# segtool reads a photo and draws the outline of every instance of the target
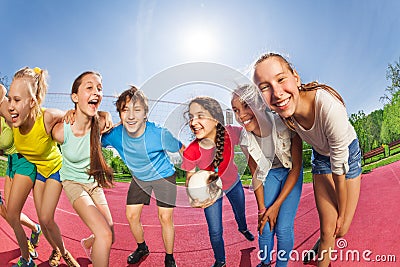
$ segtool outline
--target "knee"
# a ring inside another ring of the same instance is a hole
[[[222,237],[223,233],[223,228],[221,227],[212,227],[210,228],[209,226],[209,234],[211,239],[217,239],[221,237]]]
[[[47,228],[45,229],[51,228],[52,223],[54,222],[54,218],[52,216],[45,214],[39,216],[39,223],[42,227]]]
[[[173,224],[173,219],[172,214],[159,214],[158,218],[159,218],[160,223],[163,225],[169,225]]]
[[[293,227],[288,226],[286,227],[282,227],[278,225],[275,228],[276,235],[278,240],[294,240],[294,231]]]
[[[99,232],[94,234],[96,239],[100,241],[101,239],[101,242],[100,243],[110,247],[113,242],[113,233],[111,229],[109,228],[103,228],[105,229],[101,229]]]
[[[127,210],[126,212],[126,216],[127,220],[131,222],[134,221],[139,221],[140,217],[137,213],[130,211]]]
[[[16,224],[20,224],[20,213],[12,212],[11,213],[10,211],[3,215],[2,215],[10,225],[13,229]]]
[[[321,240],[327,240],[332,239],[334,238],[334,234],[336,227],[335,225],[329,225],[331,226],[326,225],[323,227],[321,227],[320,236]]]

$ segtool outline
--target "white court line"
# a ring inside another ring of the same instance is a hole
[[[207,223],[193,223],[189,224],[176,224],[173,226],[177,227],[194,226],[198,226],[207,225]],[[80,216],[74,212],[70,212],[68,211],[57,207],[56,210],[78,217]],[[127,223],[112,222],[116,225],[123,226],[128,226],[129,228],[129,224]],[[156,225],[152,225],[142,224],[143,227],[160,227],[162,226],[158,224]],[[313,194],[312,190],[311,192],[303,196],[303,194],[300,199],[302,199],[311,194]],[[223,221],[224,222],[234,221],[236,219],[231,219]],[[256,214],[246,216],[248,217],[259,216]],[[29,197],[33,199],[33,198],[30,194]]]

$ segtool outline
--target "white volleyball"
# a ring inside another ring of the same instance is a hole
[[[212,196],[209,189],[210,185],[208,182],[209,176],[214,172],[204,170],[200,170],[193,174],[190,179],[188,185],[188,193],[190,197],[194,200],[196,200],[200,203],[209,199],[214,198],[219,196],[219,194]],[[212,183],[216,183],[221,189],[222,185],[221,179],[216,180]]]

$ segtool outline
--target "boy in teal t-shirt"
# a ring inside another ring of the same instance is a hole
[[[117,100],[116,105],[122,124],[112,129],[109,133],[102,136],[102,145],[114,147],[130,170],[133,177],[127,196],[126,214],[129,222],[131,231],[138,245],[137,249],[128,256],[127,263],[134,264],[139,262],[150,253],[145,242],[143,229],[140,219],[143,205],[149,205],[153,189],[156,198],[166,254],[164,263],[166,267],[176,267],[175,261],[173,256],[174,238],[173,210],[176,200],[176,178],[175,169],[169,158],[167,152],[183,152],[184,146],[168,130],[151,122],[147,121],[148,111],[147,98],[142,91],[133,86],[121,94]]]

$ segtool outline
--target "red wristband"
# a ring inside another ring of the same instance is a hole
[[[260,215],[264,213],[265,213],[266,209],[267,208],[262,208],[264,209],[258,210],[258,215]]]

